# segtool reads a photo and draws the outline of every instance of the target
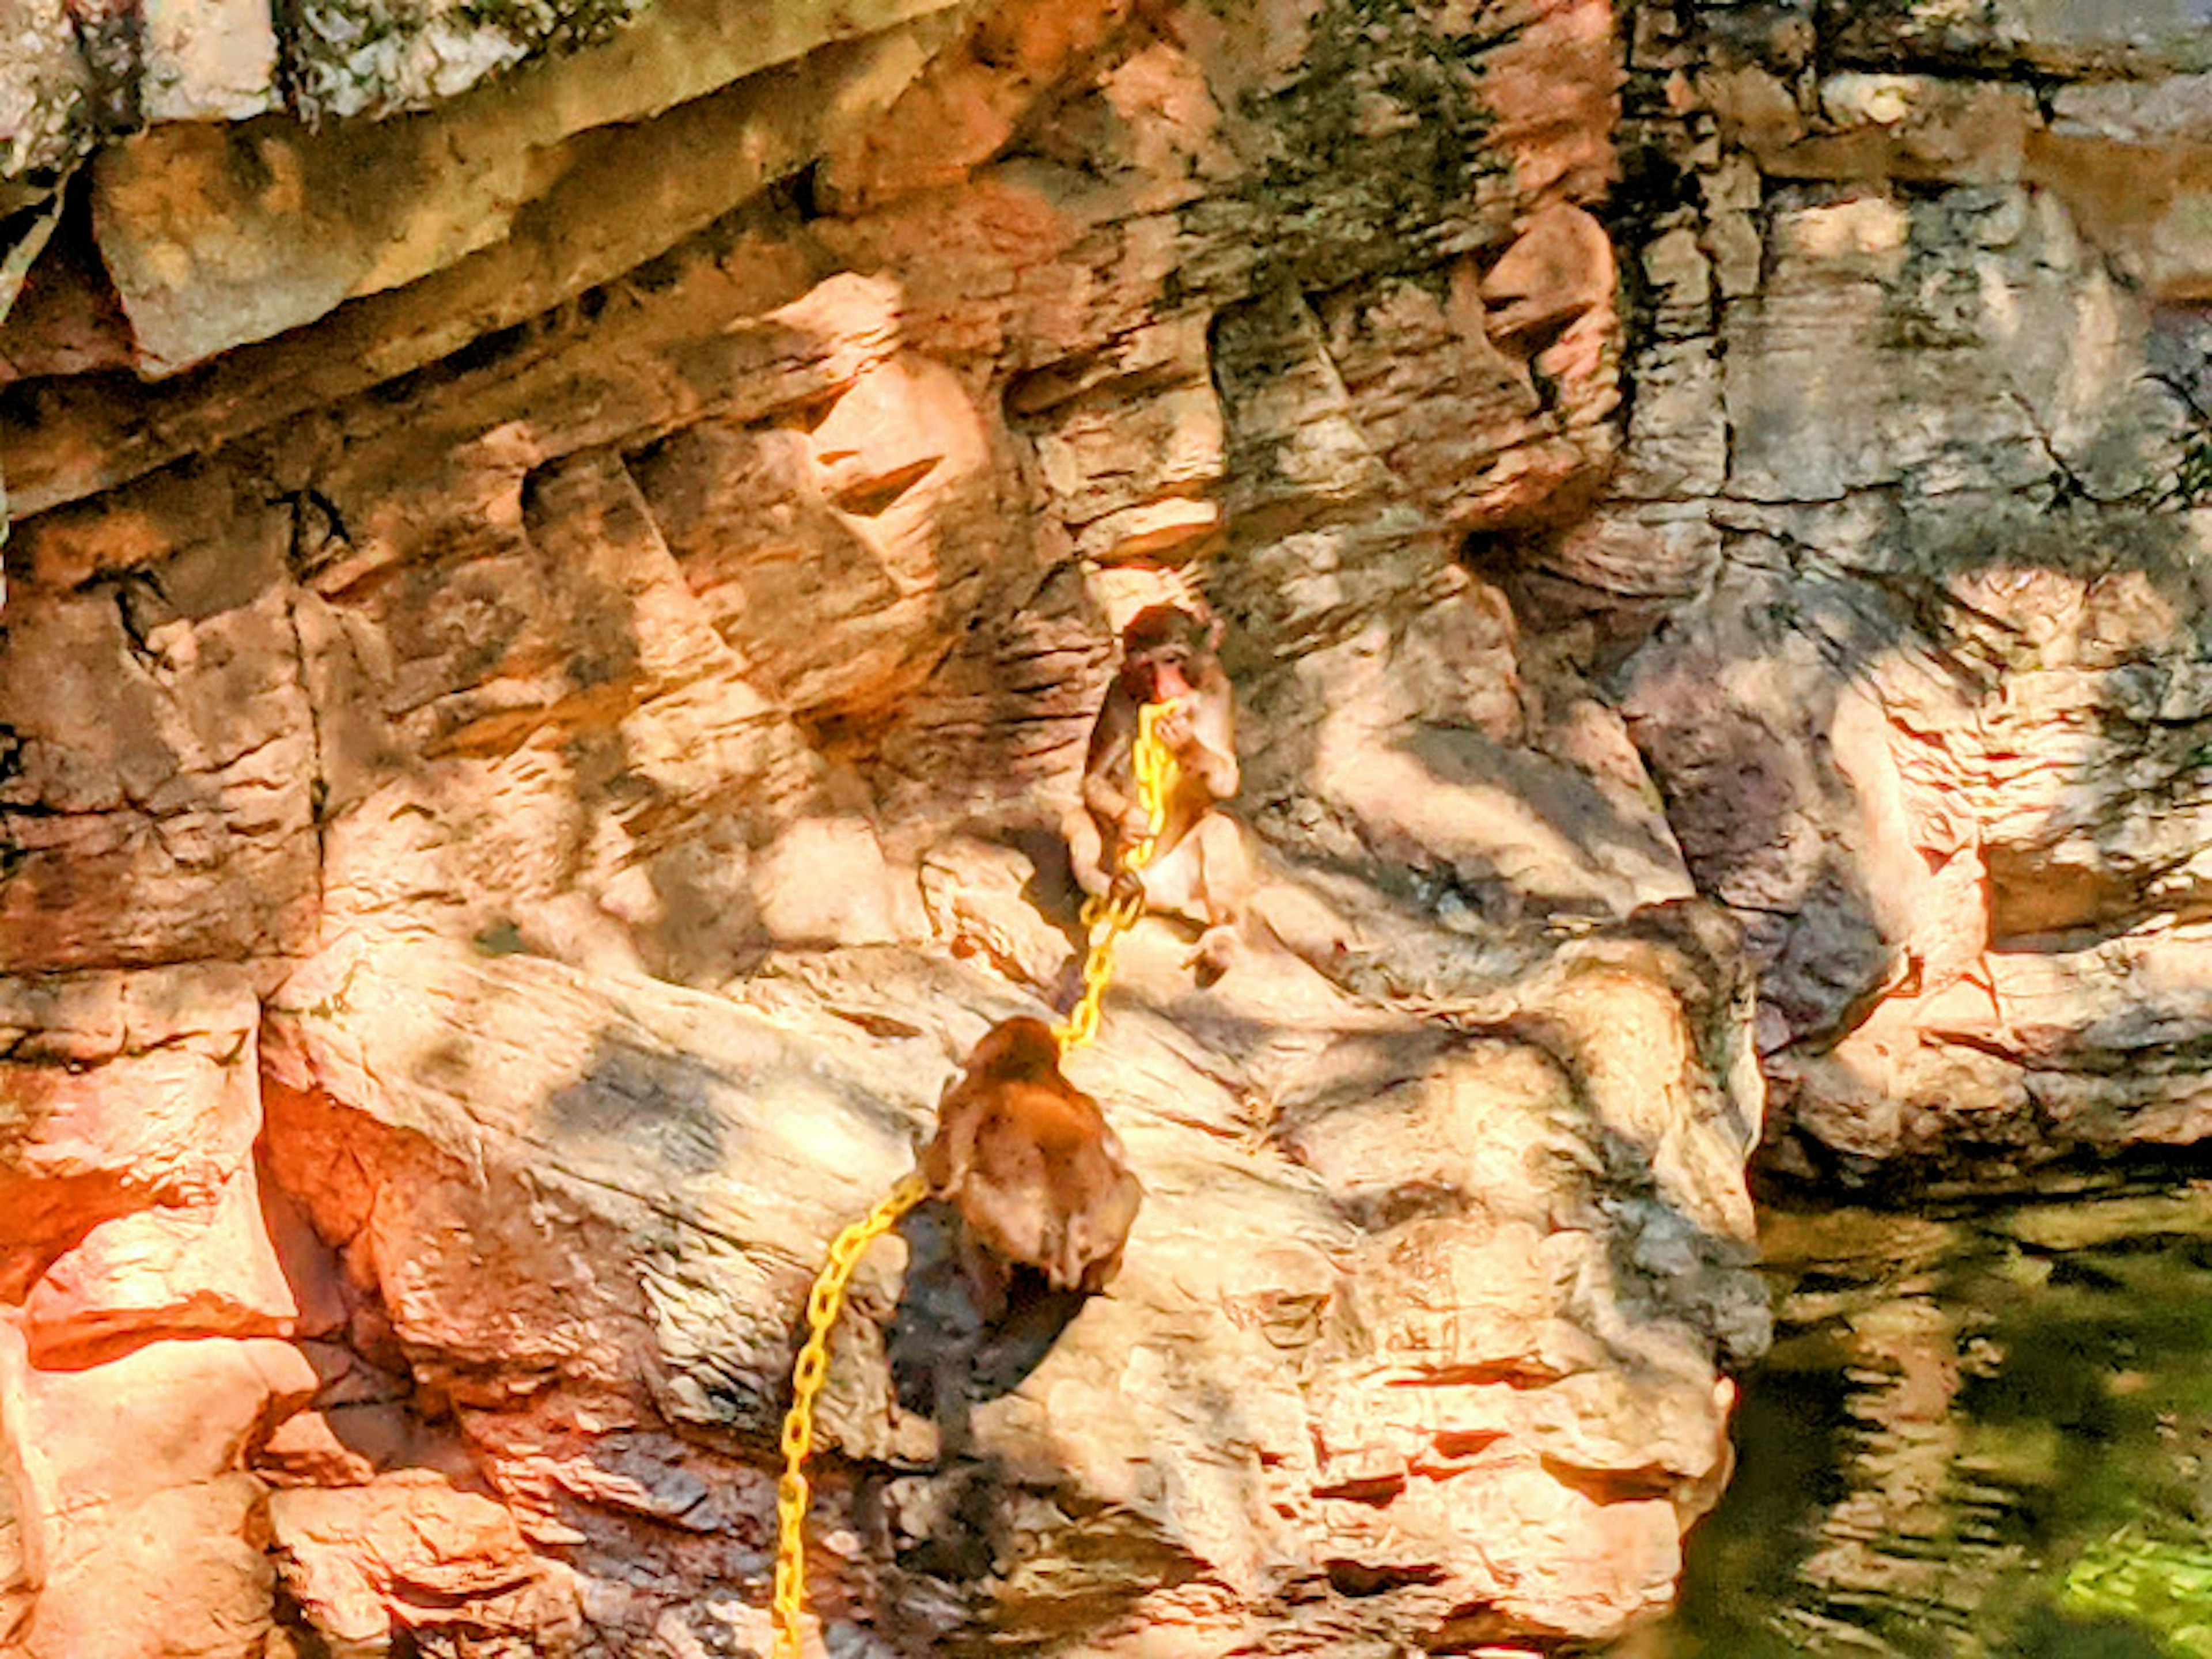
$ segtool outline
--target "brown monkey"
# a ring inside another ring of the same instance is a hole
[[[908,1272],[887,1336],[888,1356],[900,1404],[936,1419],[942,1461],[968,1455],[972,1405],[1011,1391],[1043,1359],[1061,1332],[1115,1273],[1142,1194],[1098,1105],[1065,1079],[1051,1029],[1032,1018],[1006,1020],[988,1032],[941,1101],[938,1129],[921,1163],[933,1196],[901,1224],[909,1248]]]
[[[933,1194],[958,1211],[969,1241],[996,1259],[994,1263],[969,1262],[972,1271],[1005,1281],[1016,1264],[1037,1269],[1054,1289],[1096,1292],[1112,1279],[1139,1204],[1142,1188],[1127,1169],[1121,1145],[1095,1101],[1070,1085],[1060,1070],[1058,1045],[1049,1027],[1034,1018],[1018,1016],[988,1031],[940,1103],[938,1129],[921,1163]]]
[[[1207,983],[1226,968],[1250,885],[1249,866],[1238,824],[1215,808],[1239,788],[1232,691],[1217,656],[1220,623],[1170,605],[1157,605],[1138,613],[1123,629],[1121,664],[1106,694],[1091,737],[1082,785],[1083,811],[1070,814],[1065,828],[1074,874],[1085,891],[1097,895],[1112,886],[1124,850],[1148,830],[1134,776],[1133,757],[1141,708],[1147,703],[1175,704],[1155,728],[1177,764],[1164,825],[1152,860],[1139,878],[1147,912],[1195,921],[1204,930],[1192,959]]]

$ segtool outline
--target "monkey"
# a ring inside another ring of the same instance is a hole
[[[1042,1020],[1016,1016],[988,1031],[941,1101],[937,1130],[921,1162],[930,1191],[957,1210],[969,1239],[999,1266],[1022,1265],[1038,1270],[1054,1289],[1096,1293],[1111,1280],[1139,1204],[1142,1188],[1127,1169],[1120,1143],[1095,1100],[1073,1086],[1060,1070],[1058,1042]]]
[[[908,1273],[886,1341],[899,1402],[938,1423],[941,1461],[958,1461],[969,1453],[972,1402],[1007,1393],[1043,1359],[1064,1328],[1115,1273],[1143,1193],[1097,1102],[1074,1088],[1060,1071],[1058,1042],[1043,1022],[1021,1016],[988,1031],[942,1098],[937,1130],[921,1162],[932,1196],[901,1226],[910,1249]]]
[[[1221,631],[1218,621],[1171,605],[1156,605],[1137,613],[1121,632],[1121,661],[1093,726],[1085,763],[1080,809],[1069,814],[1064,826],[1073,873],[1083,890],[1097,896],[1114,887],[1125,850],[1149,830],[1134,777],[1133,757],[1141,708],[1149,702],[1175,705],[1154,728],[1177,765],[1152,861],[1137,877],[1146,911],[1197,923],[1203,931],[1188,961],[1209,985],[1228,967],[1251,884],[1249,863],[1239,826],[1217,806],[1237,793],[1240,780],[1235,743],[1233,695],[1217,654]]]

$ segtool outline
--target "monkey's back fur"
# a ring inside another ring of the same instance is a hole
[[[1006,1261],[1026,1264],[1041,1271],[1056,1288],[1102,1290],[1115,1271],[1141,1200],[1141,1186],[1126,1167],[1122,1149],[1096,1101],[1070,1085],[1058,1069],[1056,1045],[1042,1023],[1021,1019],[994,1029],[940,1103],[939,1129],[922,1158],[922,1171],[934,1194],[954,1205],[975,1241]]]

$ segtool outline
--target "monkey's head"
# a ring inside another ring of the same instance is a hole
[[[1002,1022],[988,1031],[968,1060],[966,1070],[971,1078],[991,1078],[1001,1079],[1058,1079],[1060,1048],[1050,1026],[1031,1017],[1015,1017]]]
[[[1220,623],[1171,604],[1149,606],[1132,617],[1122,631],[1123,658],[1119,677],[1127,691],[1140,702],[1163,703],[1189,696],[1199,676],[1210,663],[1220,635]]]

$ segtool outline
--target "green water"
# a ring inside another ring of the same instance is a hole
[[[1692,1534],[1680,1612],[1615,1650],[1624,1659],[1786,1659],[1786,1656],[1889,1656],[1921,1659],[2212,1659],[2212,1182],[2187,1188],[1933,1218],[1860,1212],[1769,1218],[1762,1235],[1778,1295],[1778,1340],[1770,1360],[1744,1382],[1735,1477],[1720,1508]]]

